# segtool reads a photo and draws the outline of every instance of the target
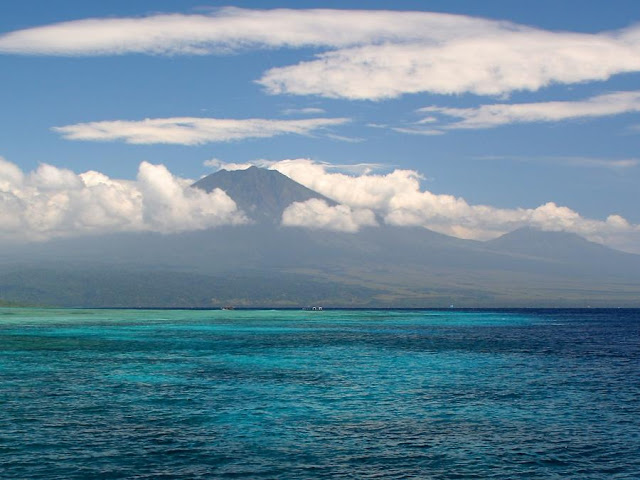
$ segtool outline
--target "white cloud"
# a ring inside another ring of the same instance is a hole
[[[455,27],[448,35],[425,38],[418,42],[405,40],[394,43],[367,45],[341,49],[318,54],[316,59],[267,71],[259,81],[272,94],[320,95],[324,97],[357,100],[380,100],[416,93],[501,95],[516,91],[535,91],[552,84],[569,84],[588,81],[603,81],[615,74],[640,71],[640,51],[636,36],[618,33],[582,34],[536,30],[510,24],[496,23],[478,23],[474,32],[462,32]]]
[[[374,43],[418,40],[431,41],[448,39],[454,31],[457,35],[472,36],[501,24],[493,21],[439,13],[317,9],[307,10],[280,9],[268,10],[254,10],[235,8],[220,8],[207,15],[161,14],[138,18],[97,18],[65,22],[10,32],[0,36],[0,52],[25,55],[113,55],[137,53],[159,55],[195,55],[227,53],[231,51],[254,48],[296,48],[313,46],[344,47]]]
[[[285,209],[282,216],[282,225],[293,227],[303,227],[313,229],[323,229],[348,232],[355,232],[364,226],[376,226],[375,214],[370,209],[354,209],[345,205],[330,206],[325,201],[317,199],[311,199],[305,202],[295,202]]]
[[[483,95],[501,95],[517,90],[534,91],[551,84],[605,80],[615,74],[640,71],[640,27],[636,26],[617,31],[596,33],[553,32],[510,23],[460,15],[423,12],[348,10],[254,10],[222,8],[205,15],[168,14],[134,18],[114,18],[78,20],[15,31],[0,35],[0,53],[28,55],[114,55],[125,54],[186,55],[222,54],[257,48],[290,48],[313,47],[324,49],[315,59],[268,70],[259,81],[269,92],[342,98],[379,100],[411,93],[427,92],[443,94],[473,93]]]
[[[470,205],[464,198],[443,194],[435,194],[420,187],[421,174],[411,170],[396,170],[387,174],[374,174],[346,175],[342,173],[332,173],[326,166],[307,159],[295,159],[276,162],[269,167],[277,170],[304,185],[352,209],[369,210],[380,216],[387,224],[399,226],[420,226],[457,237],[481,240],[490,239],[521,227],[528,226],[550,231],[566,231],[576,233],[593,241],[640,254],[640,225],[633,225],[621,216],[612,214],[605,221],[585,218],[570,208],[550,202],[534,208],[520,208],[508,209],[482,205]],[[296,209],[297,223],[322,224],[316,217],[324,212],[320,207],[313,211]]]
[[[497,104],[485,105],[475,108],[454,108],[431,106],[422,108],[417,111],[429,114],[427,118],[431,122],[434,113],[463,120],[446,124],[440,127],[448,129],[479,129],[490,128],[515,123],[546,122],[555,122],[563,120],[609,116],[640,111],[640,91],[622,91],[592,97],[581,101],[560,101],[514,104]]]
[[[306,159],[297,159],[293,160],[285,160],[272,164],[269,168],[277,170],[298,182],[340,203],[355,208],[364,208],[380,210],[385,210],[390,200],[404,191],[418,189],[421,176],[416,172],[408,170],[395,170],[391,173],[384,175],[361,174],[357,176],[340,173],[331,173],[325,164]]]
[[[50,238],[102,233],[151,231],[166,233],[204,229],[226,224],[246,223],[247,219],[226,194],[218,189],[208,194],[202,190],[190,188],[191,181],[173,176],[163,165],[155,165],[145,162],[140,164],[138,175],[135,181],[112,179],[102,173],[90,171],[81,174],[42,163],[34,172],[24,173],[15,165],[0,158],[0,237],[12,240],[45,240]]]
[[[222,142],[254,138],[266,138],[284,134],[308,135],[317,130],[346,123],[350,119],[342,118],[317,118],[294,120],[247,119],[228,119],[182,117],[147,119],[139,121],[126,121],[122,120],[82,123],[52,128],[55,132],[62,134],[63,138],[70,140],[99,141],[124,141],[131,144],[169,144],[196,145],[213,142]]]

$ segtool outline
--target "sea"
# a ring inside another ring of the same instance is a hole
[[[471,479],[640,479],[640,309],[532,310],[109,310],[4,308],[0,310],[0,479]]]

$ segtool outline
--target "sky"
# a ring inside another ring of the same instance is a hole
[[[640,12],[636,1],[446,1],[245,1],[232,3],[173,0],[93,2],[64,0],[0,2],[0,238],[41,241],[60,236],[146,230],[173,232],[248,221],[223,192],[190,192],[191,181],[222,168],[242,168],[252,164],[276,169],[340,202],[339,208],[315,203],[294,206],[283,218],[283,224],[351,231],[378,224],[417,225],[460,237],[486,240],[522,226],[571,231],[616,248],[640,253]]]

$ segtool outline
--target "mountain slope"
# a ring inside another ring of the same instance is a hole
[[[487,246],[492,249],[536,257],[561,259],[565,260],[574,259],[583,259],[587,256],[619,253],[604,246],[589,241],[573,233],[564,232],[544,231],[528,227],[524,227],[487,242]]]
[[[551,262],[579,271],[588,270],[601,275],[607,275],[614,271],[617,276],[638,278],[640,271],[640,256],[618,251],[587,240],[574,233],[564,232],[544,231],[528,227],[525,227],[506,234],[498,238],[486,242],[486,246],[489,250],[545,262]]]

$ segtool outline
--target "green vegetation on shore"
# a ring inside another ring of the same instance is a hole
[[[0,308],[25,307],[32,306],[34,305],[29,305],[19,302],[9,301],[1,299],[0,300]]]

